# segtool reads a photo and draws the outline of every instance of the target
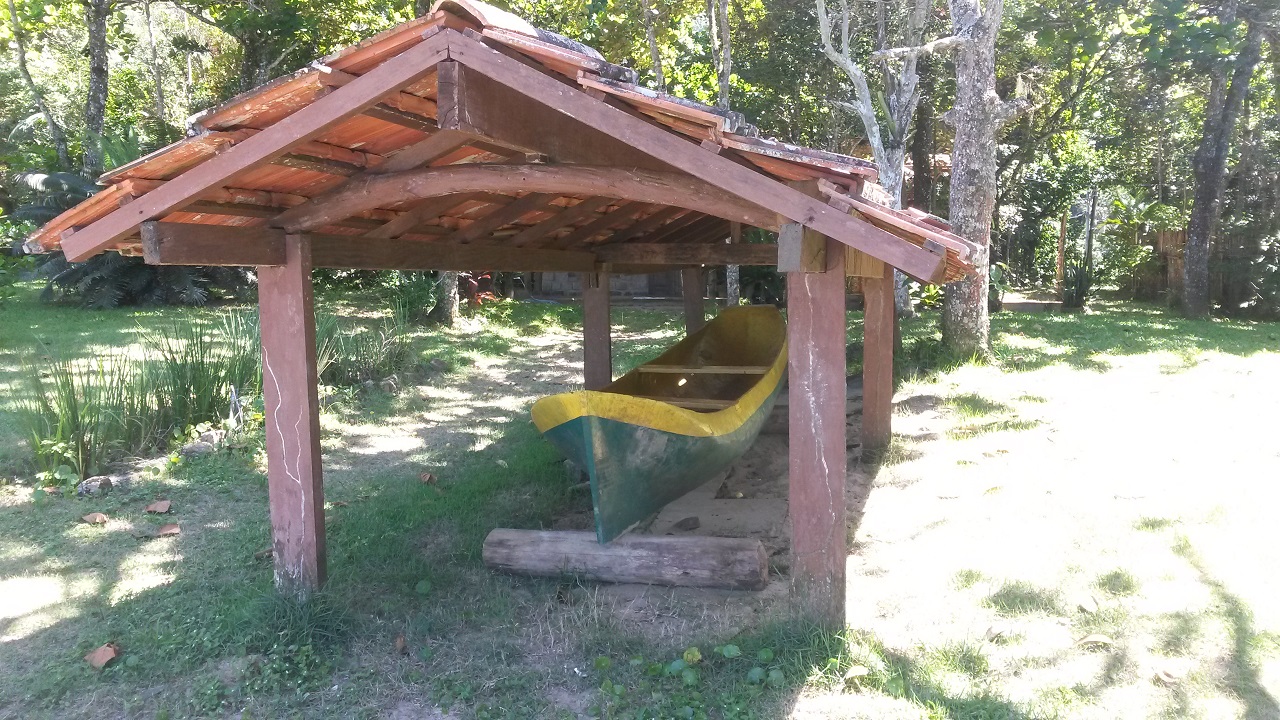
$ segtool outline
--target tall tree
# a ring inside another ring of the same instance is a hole
[[[1184,255],[1183,306],[1185,314],[1191,317],[1205,317],[1210,310],[1209,265],[1211,240],[1220,216],[1222,199],[1227,180],[1226,173],[1230,144],[1255,69],[1259,61],[1264,28],[1261,18],[1244,18],[1248,28],[1242,46],[1231,63],[1216,63],[1212,71],[1201,138],[1193,162],[1195,190]],[[1221,6],[1219,18],[1224,27],[1236,23],[1239,8],[1233,0]]]
[[[102,138],[105,128],[106,112],[109,89],[109,73],[108,22],[115,9],[111,0],[82,0],[87,36],[86,54],[89,62],[89,78],[84,111],[84,126],[85,136],[83,148],[82,168],[85,177],[96,178],[103,170]]]
[[[69,170],[71,166],[67,139],[64,129],[50,109],[43,92],[35,82],[28,68],[26,34],[14,0],[8,0],[8,7],[19,72],[38,110],[44,119],[55,147],[60,170]]]
[[[996,62],[995,43],[1003,16],[1004,0],[949,0],[953,32],[951,47],[955,47],[956,89],[955,106],[943,116],[954,130],[950,195],[950,221],[954,232],[978,245],[978,250],[971,259],[976,271],[972,277],[947,285],[942,318],[943,341],[948,347],[962,355],[989,355],[990,321],[988,303],[989,267],[988,263],[992,218],[996,200],[997,140],[1001,130],[1024,109],[1023,103],[1002,101],[996,90]]]
[[[886,91],[880,97],[872,94],[864,67],[856,55],[857,51],[851,28],[858,19],[847,0],[840,0],[840,9],[836,19],[840,27],[839,47],[835,41],[831,15],[824,0],[816,0],[819,28],[824,52],[828,59],[846,75],[853,85],[855,93],[854,102],[840,103],[860,118],[879,171],[879,183],[892,199],[894,208],[901,208],[907,133],[919,99],[917,63],[920,54],[937,49],[921,45],[930,0],[914,0],[902,21],[900,37],[895,41],[906,47],[889,50],[890,31],[886,0],[874,0],[872,26],[875,30],[873,58],[880,63]],[[895,303],[899,315],[909,315],[912,311],[904,275],[895,270]],[[883,103],[883,126],[877,109]]]
[[[660,91],[665,91],[665,80],[663,72],[661,52],[656,33],[655,24],[658,13],[652,6],[650,0],[640,0],[651,62],[651,70],[654,76],[655,87]]]
[[[716,70],[718,88],[717,107],[729,111],[731,104],[730,92],[731,88],[732,45],[728,14],[728,0],[707,0],[708,33]],[[726,305],[731,307],[740,304],[741,271],[739,265],[727,265],[725,274],[726,296]],[[740,228],[734,228],[731,242],[741,242]]]

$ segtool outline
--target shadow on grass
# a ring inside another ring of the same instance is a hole
[[[1178,316],[1175,311],[1158,305],[1132,302],[1098,301],[1091,304],[1089,313],[994,313],[991,318],[992,348],[1002,367],[1016,371],[1030,371],[1057,364],[1105,373],[1111,366],[1105,356],[1127,356],[1166,351],[1179,356],[1178,364],[1166,367],[1166,372],[1177,372],[1194,365],[1195,353],[1213,351],[1244,357],[1280,348],[1280,323],[1238,320],[1191,320]],[[950,356],[942,346],[937,313],[925,313],[902,323],[903,348],[896,361],[901,376],[949,369],[969,360]]]
[[[1185,536],[1180,536],[1172,549],[1198,573],[1200,582],[1210,590],[1216,602],[1215,610],[1225,624],[1233,643],[1227,659],[1227,684],[1245,706],[1244,720],[1273,720],[1280,717],[1280,705],[1261,682],[1259,650],[1266,635],[1257,632],[1254,626],[1254,615],[1247,603],[1229,590],[1223,582],[1210,574],[1206,565]]]

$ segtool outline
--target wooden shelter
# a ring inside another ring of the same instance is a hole
[[[929,283],[956,280],[969,272],[970,245],[929,215],[891,210],[869,197],[876,169],[865,161],[764,139],[740,116],[641,88],[631,70],[608,63],[594,50],[479,2],[442,0],[433,11],[193,117],[188,138],[102,176],[106,189],[55,219],[27,240],[29,252],[61,250],[74,262],[108,250],[138,256],[153,264],[256,266],[261,319],[269,485],[276,585],[284,592],[304,597],[325,580],[325,546],[311,267],[423,270],[571,271],[584,274],[584,381],[590,389],[610,382],[609,274],[683,269],[690,326],[701,324],[700,265],[775,265],[788,276],[791,503],[794,593],[803,611],[830,624],[843,623],[845,572],[845,277],[860,275],[866,297],[863,445],[885,445],[890,438],[893,304],[891,266]],[[743,225],[779,231],[778,245],[736,243]]]

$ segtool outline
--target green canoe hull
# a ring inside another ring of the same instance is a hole
[[[773,407],[780,387],[780,383],[760,407],[736,429],[724,435],[699,437],[679,434],[596,416],[583,416],[561,424],[545,432],[545,438],[589,476],[597,538],[600,543],[608,543],[658,511],[664,506],[726,470],[755,440]]]

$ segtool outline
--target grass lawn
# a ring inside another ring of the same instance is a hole
[[[879,469],[849,564],[849,631],[836,636],[787,623],[782,582],[759,594],[630,589],[498,576],[482,568],[479,543],[492,527],[554,527],[589,510],[589,497],[570,488],[559,460],[527,421],[533,399],[580,383],[579,312],[570,305],[502,305],[449,331],[419,330],[412,341],[420,371],[405,374],[394,393],[376,389],[337,396],[322,416],[330,578],[325,594],[304,610],[272,599],[265,481],[260,454],[250,450],[148,465],[128,490],[93,499],[35,497],[25,481],[27,453],[9,409],[25,361],[47,354],[80,358],[137,347],[140,328],[156,322],[213,323],[219,309],[91,312],[38,305],[31,293],[0,311],[0,477],[15,480],[0,492],[0,717],[758,718],[951,718],[1280,717],[1280,543],[1273,542],[1280,443],[1270,419],[1280,404],[1280,324],[1184,321],[1154,307],[1100,301],[1091,315],[998,315],[992,329],[998,364],[942,364],[931,316],[905,324],[894,446]],[[683,327],[672,309],[614,309],[616,369],[627,369],[671,342]],[[106,641],[119,644],[122,657],[99,674],[81,658]],[[323,299],[328,311],[357,318],[368,314],[351,299]],[[142,507],[160,497],[174,503],[169,516],[147,516]],[[163,523],[178,523],[181,535],[139,540]],[[78,521],[95,510],[110,517],[103,526]]]

